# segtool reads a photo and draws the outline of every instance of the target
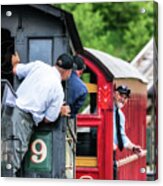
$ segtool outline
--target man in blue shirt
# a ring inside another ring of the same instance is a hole
[[[116,179],[116,167],[117,169],[116,161],[115,152],[118,147],[121,152],[124,148],[125,148],[135,153],[139,156],[142,156],[143,152],[142,148],[138,145],[136,145],[130,141],[125,132],[125,118],[124,114],[121,109],[125,106],[128,101],[129,97],[130,97],[131,91],[128,87],[124,85],[120,85],[115,89],[114,96],[114,100],[113,125],[113,148],[114,152],[113,156],[114,162],[114,179]]]
[[[11,162],[13,172],[13,176],[16,176],[16,171],[20,168],[21,162],[24,156],[28,149],[28,145],[33,131],[33,126],[38,126],[40,122],[48,123],[53,122],[57,119],[61,111],[62,110],[65,112],[60,114],[68,117],[71,109],[67,106],[63,106],[64,93],[62,86],[61,81],[67,80],[70,76],[74,65],[72,56],[65,54],[60,55],[57,60],[56,65],[52,67],[49,65],[41,61],[37,61],[31,62],[27,64],[20,64],[20,60],[17,52],[12,58],[13,74],[16,75],[19,79],[23,79],[16,92],[17,96],[14,109],[11,118],[14,130],[14,134],[21,142],[22,148],[18,147],[18,143],[13,140],[13,158]],[[3,129],[7,131],[8,129],[6,122],[5,111],[2,115],[2,123]],[[63,109],[60,108],[66,107]],[[3,149],[3,142],[2,147]]]
[[[88,91],[86,86],[80,78],[80,77],[85,69],[86,67],[82,58],[78,56],[74,56],[74,63],[76,64],[77,68],[75,71],[73,71],[69,79],[68,80],[68,105],[70,106],[71,110],[71,118],[75,118],[76,115],[83,104],[86,98]]]
[[[113,128],[114,136],[113,134],[114,140],[114,149],[118,148],[117,147],[122,151],[124,147],[125,148],[129,150],[131,150],[135,153],[140,154],[142,150],[140,146],[136,145],[130,141],[130,140],[127,136],[125,132],[125,117],[121,109],[123,108],[128,101],[129,98],[131,93],[130,89],[128,89],[128,87],[124,85],[121,85],[117,87],[114,94],[114,112],[113,121],[114,125]],[[119,130],[121,131],[118,131]]]

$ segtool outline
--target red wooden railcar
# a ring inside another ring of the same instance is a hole
[[[131,97],[127,105],[125,106],[124,111],[126,118],[126,132],[129,137],[134,143],[139,144],[146,150],[146,101],[147,94],[146,85],[146,81],[131,65],[126,62],[99,51],[91,49],[86,49],[81,54],[85,61],[87,68],[85,74],[87,74],[87,80],[86,84],[89,92],[89,105],[84,107],[87,108],[85,112],[78,114],[77,118],[78,134],[77,152],[76,163],[76,178],[91,179],[113,179],[113,93],[114,87],[123,84],[127,85],[131,89],[132,93]],[[139,158],[127,150],[123,150],[123,153],[117,152],[118,174],[118,179],[146,180],[146,175],[145,171],[146,165],[146,157]]]

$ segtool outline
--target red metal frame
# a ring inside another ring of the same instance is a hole
[[[96,127],[98,128],[97,139],[97,162],[98,164],[96,168],[85,168],[77,167],[76,176],[77,178],[81,178],[81,176],[86,175],[84,176],[88,175],[90,176],[94,179],[111,179],[113,178],[112,159],[113,159],[112,154],[112,145],[110,148],[110,144],[112,144],[113,135],[112,132],[113,131],[112,126],[112,109],[113,105],[112,100],[112,84],[111,82],[107,82],[102,72],[97,66],[87,59],[85,57],[85,62],[88,67],[96,74],[97,78],[98,91],[97,98],[97,112],[95,116],[95,114],[83,115],[78,115],[77,120],[77,125],[80,127]]]

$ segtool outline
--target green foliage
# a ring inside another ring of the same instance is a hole
[[[70,12],[74,15],[74,17],[78,30],[80,37],[84,47],[92,48],[100,50],[121,58],[130,62],[148,41],[149,41],[153,34],[153,25],[154,3],[151,1],[147,2],[119,2],[97,3],[79,3],[77,4],[73,3],[56,5],[61,8]],[[146,12],[141,14],[140,9],[145,8]]]

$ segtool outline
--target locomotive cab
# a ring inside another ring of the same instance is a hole
[[[54,65],[59,55],[63,53],[76,53],[76,49],[81,48],[81,45],[72,15],[67,12],[61,10],[50,5],[36,5],[2,5],[1,23],[2,45],[1,44],[2,62],[1,66],[2,72],[2,77],[8,80],[16,91],[21,82],[17,78],[12,76],[11,56],[16,50],[18,53],[22,63],[27,63],[31,61],[40,60],[50,65]],[[71,138],[76,139],[72,135],[72,131],[74,131],[74,123],[68,130],[67,125],[68,122],[66,118],[59,117],[57,121],[50,125],[40,124],[38,128],[35,128],[35,133],[31,140],[28,153],[27,153],[22,165],[21,169],[18,173],[18,176],[23,177],[41,177],[64,178],[73,178],[75,174],[74,157],[75,159],[75,142],[68,139]],[[6,172],[4,176],[13,176],[9,173],[12,172],[12,164],[7,170],[5,165]],[[66,148],[70,150],[65,150]]]

